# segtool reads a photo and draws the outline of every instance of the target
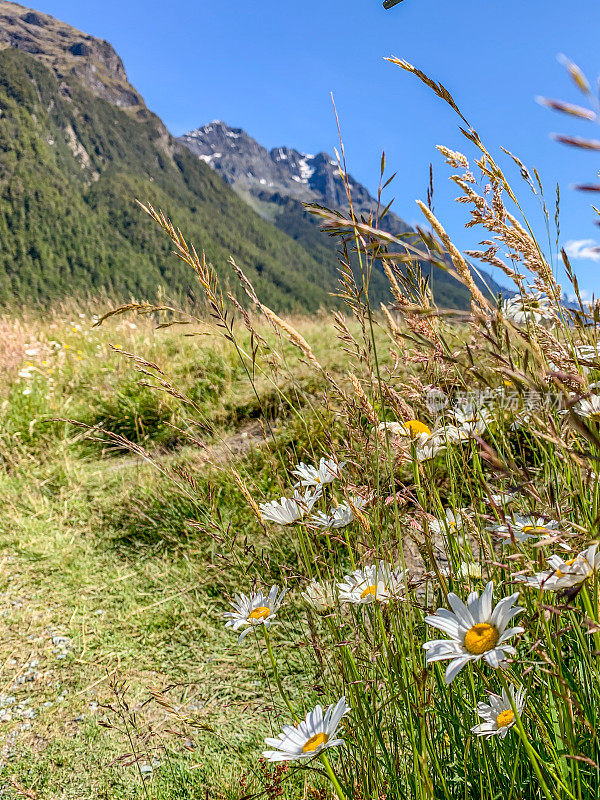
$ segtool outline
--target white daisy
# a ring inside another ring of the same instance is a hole
[[[456,533],[464,527],[466,519],[465,510],[459,510],[455,511],[449,508],[445,512],[445,517],[438,519],[434,519],[429,522],[429,528],[432,533],[439,535],[446,533]]]
[[[336,606],[337,594],[335,581],[329,581],[319,582],[313,579],[307,586],[302,595],[306,602],[314,608],[317,612],[322,613],[328,611]]]
[[[468,661],[477,661],[483,658],[492,668],[498,668],[506,662],[507,656],[516,654],[514,647],[505,643],[511,638],[525,629],[518,627],[507,628],[507,623],[524,609],[520,607],[513,607],[519,593],[504,598],[493,608],[493,582],[489,582],[481,596],[476,592],[471,592],[465,605],[455,593],[449,593],[448,599],[453,611],[442,608],[438,609],[436,614],[425,617],[426,623],[447,633],[452,639],[427,641],[423,646],[426,651],[426,660],[428,664],[437,661],[451,659],[445,674],[445,682],[449,685]]]
[[[341,471],[345,464],[344,462],[338,463],[332,459],[321,458],[318,467],[301,462],[291,473],[300,479],[295,487],[319,487],[332,482],[341,477]]]
[[[576,357],[578,362],[589,362],[585,364],[578,363],[581,369],[586,376],[591,369],[598,369],[600,360],[600,343],[595,345],[580,345],[575,349]]]
[[[238,644],[256,626],[263,625],[268,628],[275,617],[287,590],[282,590],[279,594],[279,588],[275,584],[266,597],[261,591],[248,595],[236,594],[231,604],[233,611],[224,613],[224,619],[228,620],[225,627],[230,627],[235,631],[242,627],[249,626],[239,635]]]
[[[513,518],[509,520],[504,524],[490,526],[489,530],[508,540],[504,543],[509,543],[513,536],[516,541],[523,543],[533,539],[539,539],[553,535],[558,532],[559,523],[556,521],[548,521],[541,517],[537,517],[533,515],[523,516],[515,514]]]
[[[471,733],[488,738],[497,735],[504,738],[512,726],[517,723],[511,702],[511,698],[520,717],[524,707],[526,691],[522,688],[516,691],[514,685],[510,684],[508,693],[503,687],[502,696],[489,692],[489,704],[481,702],[477,704],[477,714],[486,721],[471,728]]]
[[[547,560],[550,569],[529,577],[518,576],[516,579],[532,587],[550,591],[559,591],[573,588],[581,585],[596,572],[600,569],[600,554],[596,552],[598,545],[594,544],[572,559],[566,561],[557,555],[550,556]]]
[[[591,395],[587,398],[583,398],[573,405],[572,411],[580,417],[588,419],[594,422],[600,422],[600,395]]]
[[[409,420],[404,422],[384,422],[379,424],[378,430],[389,435],[390,443],[395,449],[399,450],[404,459],[410,460],[414,451],[416,458],[419,462],[431,459],[444,450],[448,443],[459,440],[458,429],[454,426],[437,427],[432,430],[427,424],[417,420]]]
[[[419,463],[433,458],[440,453],[444,451],[449,444],[461,441],[462,439],[459,429],[452,425],[443,426],[433,431],[431,435],[426,440],[419,443],[416,449],[416,457]]]
[[[280,525],[288,525],[303,519],[303,517],[311,511],[314,505],[321,495],[320,489],[312,492],[307,488],[303,494],[296,490],[293,498],[282,498],[278,501],[272,501],[265,503],[259,504],[260,511],[264,520],[273,522]]]
[[[406,436],[406,429],[404,425],[396,421],[383,421],[377,426],[377,430],[384,434],[386,433],[393,437],[394,436]]]
[[[422,436],[429,437],[432,432],[428,425],[418,420],[406,420],[408,421],[398,422],[394,421],[390,422],[381,422],[377,428],[381,431],[390,433],[392,436],[405,437],[416,439]]]
[[[375,602],[386,603],[393,599],[401,596],[405,589],[407,574],[398,567],[394,567],[381,560],[374,564],[368,565],[345,576],[342,582],[338,584],[339,596],[340,601],[359,605],[370,604]]]
[[[452,413],[456,422],[458,430],[458,435],[463,437],[476,436],[483,434],[492,418],[491,412],[486,408],[470,403],[454,408]]]
[[[471,562],[461,562],[456,571],[454,571],[450,565],[440,568],[440,572],[444,577],[453,578],[466,581],[469,580],[478,580],[482,578],[482,570],[481,565]]]
[[[498,507],[502,507],[507,506],[515,502],[518,496],[517,492],[507,492],[503,490],[498,490],[500,491],[490,493],[489,497],[492,503]]]
[[[418,420],[409,420],[405,422],[399,422],[393,421],[380,423],[378,427],[379,432],[388,436],[391,446],[401,451],[404,456],[408,458],[410,457],[413,445],[417,449],[422,446],[428,441],[432,434],[430,427],[425,423]]]
[[[337,703],[329,706],[324,714],[321,706],[317,705],[315,709],[307,714],[305,720],[301,721],[297,726],[289,725],[284,726],[283,731],[277,738],[265,738],[265,744],[276,749],[264,751],[263,756],[268,762],[307,760],[312,758],[329,748],[342,745],[345,740],[335,737],[341,718],[351,710],[343,696]]]
[[[535,292],[522,296],[517,296],[503,301],[502,306],[502,313],[510,321],[519,325],[532,321],[538,323],[545,321],[552,320],[552,315],[550,311],[551,305],[551,301],[540,292]]]
[[[350,502],[343,503],[329,513],[320,512],[316,512],[309,518],[309,522],[311,522],[317,527],[325,529],[334,529],[344,527],[349,524],[354,520],[354,513],[353,506],[359,510],[365,507],[367,501],[360,497],[352,497]]]

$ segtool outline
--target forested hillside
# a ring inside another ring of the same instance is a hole
[[[159,119],[142,106],[134,114],[90,93],[74,76],[59,78],[29,54],[7,48],[0,56],[0,302],[9,303],[16,297],[26,302],[42,301],[74,293],[95,292],[105,288],[119,295],[155,296],[158,287],[193,294],[195,281],[171,253],[169,246],[135,203],[136,198],[153,203],[167,212],[206,255],[223,272],[230,254],[247,270],[265,301],[281,309],[313,309],[330,301],[334,280],[330,266],[313,259],[304,249],[252,211],[209,168],[172,140]]]
[[[319,222],[305,211],[301,201],[309,200],[343,211],[343,188],[333,160],[324,153],[312,157],[284,147],[269,152],[241,130],[214,123],[176,141],[129,82],[122,61],[108,42],[92,37],[48,15],[0,0],[0,305],[45,303],[68,296],[106,292],[118,298],[154,299],[161,289],[171,296],[196,296],[195,280],[172,253],[169,244],[136,203],[136,199],[163,210],[216,268],[228,288],[246,302],[228,261],[232,255],[253,282],[262,301],[281,311],[308,311],[337,305],[338,242],[319,231]],[[465,308],[470,304],[465,288],[440,270],[433,270],[432,285],[439,306]],[[392,300],[383,270],[375,269],[371,277],[369,293],[375,305]],[[351,180],[359,211],[368,214],[374,203],[366,188]],[[402,234],[410,230],[404,221],[390,213],[385,224],[392,234]],[[490,280],[491,291],[501,289]],[[222,169],[214,170],[217,158]]]

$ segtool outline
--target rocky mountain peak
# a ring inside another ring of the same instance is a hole
[[[348,204],[345,188],[335,159],[325,152],[310,154],[285,146],[277,147],[269,151],[240,128],[232,128],[222,121],[214,121],[182,136],[179,140],[201,159],[207,163],[243,196],[257,198],[262,202],[283,198],[306,202],[315,202],[336,209],[345,209]],[[363,213],[374,209],[376,202],[365,187],[350,177],[350,187],[355,208]],[[408,230],[408,225],[390,213],[389,220],[397,233]]]
[[[60,80],[73,74],[96,95],[119,107],[128,108],[145,108],[143,100],[129,82],[122,61],[109,43],[84,33],[48,15],[5,0],[0,0],[0,49],[15,48],[26,52],[53,70]]]

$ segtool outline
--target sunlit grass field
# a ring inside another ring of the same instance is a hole
[[[117,309],[99,304],[1,320],[0,455],[0,673],[0,796],[39,798],[177,798],[330,800],[600,800],[600,612],[598,530],[600,515],[600,308],[583,302],[567,256],[560,246],[558,196],[553,231],[540,177],[505,151],[525,190],[539,200],[540,221],[528,219],[502,167],[471,127],[462,130],[475,156],[438,147],[484,248],[467,256],[500,269],[515,287],[510,297],[495,297],[474,280],[472,263],[458,250],[429,203],[417,203],[427,223],[419,247],[379,230],[379,208],[368,220],[312,207],[324,227],[340,244],[339,292],[346,312],[285,319],[263,303],[241,267],[228,263],[248,301],[246,308],[221,284],[216,271],[169,220],[149,206],[145,209],[197,280],[201,301],[194,308],[131,302]],[[450,272],[471,294],[469,313],[437,308],[421,267],[426,261]],[[373,309],[368,290],[375,269],[388,278],[393,302]],[[468,124],[446,89],[406,62],[390,60],[423,81]],[[568,306],[554,266],[559,258],[578,303]],[[576,66],[566,63],[572,79],[592,103],[589,86]],[[563,104],[558,109],[581,118],[585,109]]]
[[[224,593],[233,592],[244,571],[223,561],[218,543],[210,534],[208,519],[213,512],[237,530],[240,541],[261,531],[231,478],[220,467],[228,461],[242,470],[263,470],[266,492],[275,478],[267,467],[273,457],[264,446],[259,411],[268,408],[271,432],[292,442],[298,435],[278,394],[286,389],[285,375],[277,385],[259,380],[259,397],[249,390],[234,347],[209,339],[202,328],[156,330],[159,319],[112,320],[95,329],[93,312],[72,307],[47,315],[3,320],[0,444],[0,667],[0,785],[6,797],[20,797],[25,788],[40,797],[131,797],[142,791],[138,765],[152,784],[152,797],[190,797],[202,787],[210,787],[212,797],[239,797],[246,756],[260,747],[266,706],[260,666],[251,652],[240,652],[220,623]],[[169,741],[169,749],[184,753],[166,764],[157,742],[141,747],[139,764],[111,763],[132,751],[127,735],[100,725],[109,715],[102,706],[114,702],[114,679],[127,680],[127,699],[143,726],[168,727],[166,712],[149,700],[149,689],[170,686],[173,701],[216,729],[196,750]],[[190,424],[188,411],[179,399],[138,385],[142,379],[124,353],[138,352],[174,377],[195,403],[194,446],[177,429]],[[69,418],[126,437],[155,455],[162,468],[191,472],[198,487],[194,497],[178,492],[143,458],[62,419]],[[336,370],[328,351],[329,319],[298,323]],[[311,372],[301,366],[300,381],[312,397],[320,390]]]

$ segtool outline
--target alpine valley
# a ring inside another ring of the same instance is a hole
[[[306,212],[302,202],[316,202],[343,211],[347,202],[337,165],[328,154],[307,155],[281,146],[269,152],[244,132],[215,121],[176,140],[129,82],[122,61],[110,45],[45,14],[0,0],[0,304],[33,304],[73,295],[95,295],[104,290],[116,297],[154,298],[163,287],[168,293],[195,297],[194,277],[171,252],[170,245],[136,204],[136,198],[164,211],[206,257],[237,295],[234,276],[227,262],[232,256],[250,278],[263,302],[280,311],[310,311],[334,304],[338,264],[335,241],[321,232],[317,221]],[[440,270],[433,283],[437,301],[441,306],[466,307],[467,295],[460,285]],[[361,213],[373,209],[374,200],[363,186],[351,180],[354,203]],[[373,300],[388,299],[385,279],[378,273],[372,281]],[[391,212],[385,224],[392,233],[405,233],[411,229]],[[500,289],[488,276],[483,276],[493,292]]]

